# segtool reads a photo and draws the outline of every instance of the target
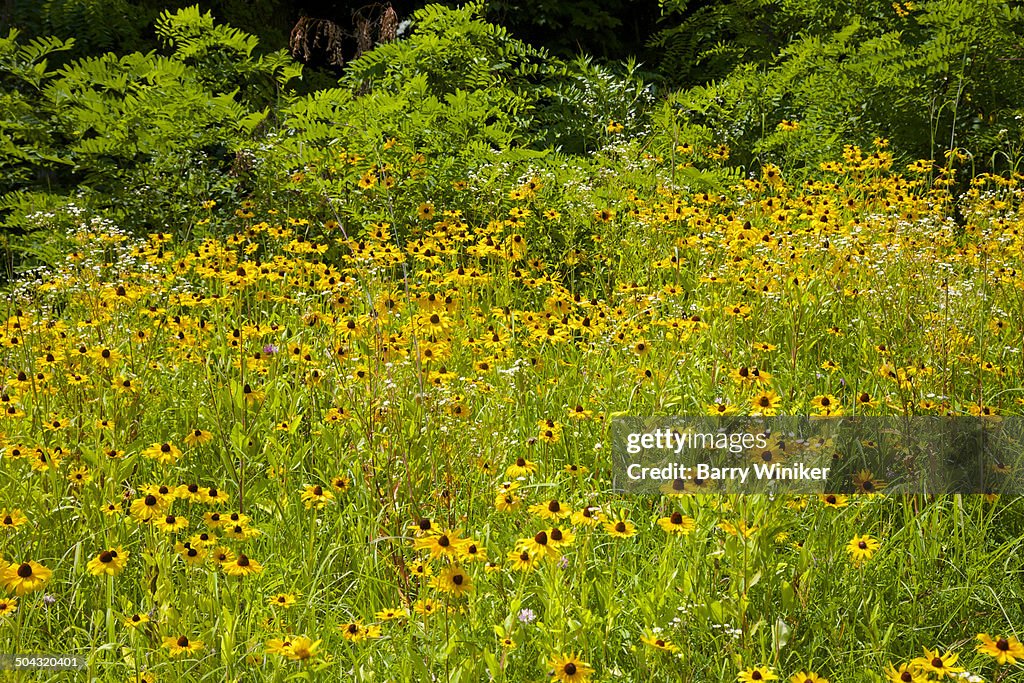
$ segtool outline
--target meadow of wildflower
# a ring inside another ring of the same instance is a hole
[[[467,153],[445,148],[465,123],[453,113],[437,139],[407,135],[402,116],[388,130],[327,122],[316,95],[283,110],[281,131],[238,151],[235,173],[254,177],[245,193],[185,184],[179,223],[131,228],[81,194],[60,210],[33,214],[61,252],[43,267],[23,272],[8,285],[0,344],[0,654],[75,656],[82,666],[58,672],[6,664],[1,680],[127,682],[441,681],[905,683],[1024,680],[1023,499],[1014,495],[886,495],[887,472],[858,471],[845,494],[728,496],[690,484],[660,495],[627,495],[613,486],[608,426],[617,416],[970,416],[997,421],[1024,411],[1024,176],[1014,170],[981,172],[968,150],[956,147],[934,159],[907,158],[882,137],[843,144],[839,155],[799,169],[782,157],[739,171],[729,168],[730,146],[697,134],[649,143],[623,118],[594,121],[600,146],[583,155],[497,149],[467,139]],[[805,135],[807,123],[791,117],[771,124],[774,140]],[[336,110],[379,116],[345,94]],[[783,464],[795,454],[776,442],[770,458]]]

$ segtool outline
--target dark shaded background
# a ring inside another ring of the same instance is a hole
[[[605,60],[619,60],[634,56],[642,60],[648,56],[648,42],[656,31],[660,12],[657,0],[488,0],[485,4],[487,18],[508,28],[517,37],[563,58],[585,53]],[[0,0],[0,28],[17,27],[30,35],[53,35],[76,38],[79,56],[109,49],[119,52],[157,48],[152,29],[153,21],[161,11],[197,4],[195,0],[164,1],[156,0]],[[199,0],[200,9],[212,11],[216,19],[259,37],[262,49],[274,50],[286,47],[292,26],[304,15],[333,21],[346,31],[354,29],[353,13],[362,8],[370,9],[375,4],[360,0],[306,0],[302,2],[287,2],[280,0]],[[391,3],[402,22],[427,1],[395,0]],[[449,1],[438,3],[455,7],[464,3]]]

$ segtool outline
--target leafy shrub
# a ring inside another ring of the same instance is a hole
[[[838,154],[842,143],[866,144],[876,137],[891,138],[895,150],[910,158],[935,158],[952,148],[967,147],[978,157],[993,158],[1019,131],[1018,109],[1024,95],[1018,51],[1024,31],[1024,11],[999,0],[890,4],[861,3],[837,12],[826,3],[780,2],[783,17],[775,27],[784,33],[785,25],[805,27],[778,51],[742,49],[742,40],[724,43],[721,48],[735,53],[726,76],[671,97],[681,124],[716,131],[717,140],[733,147],[738,163],[787,159],[790,164],[814,163]],[[783,119],[800,120],[803,130],[799,136],[776,136],[776,127]],[[728,4],[734,11],[755,5],[768,14],[765,2]],[[697,60],[723,53],[709,48]],[[695,48],[683,46],[683,53],[692,54]]]

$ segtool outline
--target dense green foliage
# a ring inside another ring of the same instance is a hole
[[[844,143],[868,143],[875,137],[889,138],[902,154],[923,158],[941,158],[946,150],[965,147],[974,155],[978,167],[1009,167],[1016,161],[1016,142],[1020,137],[1020,115],[1024,97],[1020,48],[1024,27],[1024,9],[999,0],[966,0],[911,3],[865,2],[834,5],[814,2],[755,2],[741,0],[704,8],[687,16],[678,26],[663,32],[656,41],[667,49],[664,66],[694,83],[700,70],[714,81],[678,92],[668,100],[683,111],[683,121],[713,130],[719,140],[740,150],[745,164],[766,153],[795,162],[816,161],[835,155]],[[781,144],[774,128],[783,119],[798,119],[804,124],[797,144],[790,135]],[[667,10],[679,13],[686,3],[667,2]]]
[[[769,164],[814,175],[820,162],[840,156],[844,146],[887,139],[899,163],[931,158],[944,165],[947,151],[959,149],[977,171],[1014,169],[1019,157],[1024,75],[1018,53],[1024,31],[1023,11],[1002,0],[906,3],[867,0],[839,5],[801,0],[743,0],[711,4],[663,2],[662,31],[651,40],[656,57],[647,64],[604,62],[585,56],[564,58],[524,41],[486,16],[512,16],[512,5],[480,2],[456,9],[434,4],[413,13],[401,36],[349,62],[335,87],[309,92],[307,73],[282,50],[270,51],[255,34],[232,27],[195,7],[152,14],[151,38],[134,42],[126,37],[141,14],[127,11],[127,0],[44,2],[24,18],[37,34],[41,25],[76,39],[33,38],[14,30],[0,40],[0,166],[0,220],[7,230],[9,271],[35,263],[53,225],[69,206],[105,215],[130,231],[192,232],[203,215],[199,202],[281,194],[280,179],[340,144],[373,150],[392,138],[408,142],[432,167],[443,168],[454,178],[504,165],[524,176],[539,164],[570,168],[585,184],[593,166],[624,164],[645,154],[674,158],[679,145],[727,149],[713,167],[678,164],[677,180],[709,186]],[[560,10],[532,8],[533,21],[555,25],[587,9],[572,2]],[[617,21],[594,10],[590,19],[608,30]],[[246,11],[273,16],[272,6],[257,3]],[[325,200],[300,192],[311,209]],[[335,177],[322,192],[340,192]]]

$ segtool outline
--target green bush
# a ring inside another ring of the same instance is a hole
[[[1019,110],[1024,92],[1019,46],[1024,35],[1024,11],[1002,0],[938,0],[915,3],[855,3],[838,12],[831,4],[803,2],[737,2],[713,11],[753,9],[770,17],[779,36],[792,32],[777,52],[770,46],[746,48],[741,37],[704,51],[683,45],[680,54],[697,55],[698,62],[731,51],[734,56],[722,63],[725,76],[670,97],[678,120],[662,127],[691,126],[714,131],[718,141],[733,147],[736,161],[744,165],[771,160],[797,166],[836,156],[844,143],[866,144],[876,137],[889,138],[895,150],[908,158],[940,158],[948,149],[967,148],[988,166],[1007,155],[1008,141],[1019,137]],[[776,136],[776,126],[784,119],[801,121],[801,135]],[[758,20],[749,18],[740,24],[751,30]],[[692,34],[678,40],[698,40]],[[674,40],[664,34],[666,47]]]

